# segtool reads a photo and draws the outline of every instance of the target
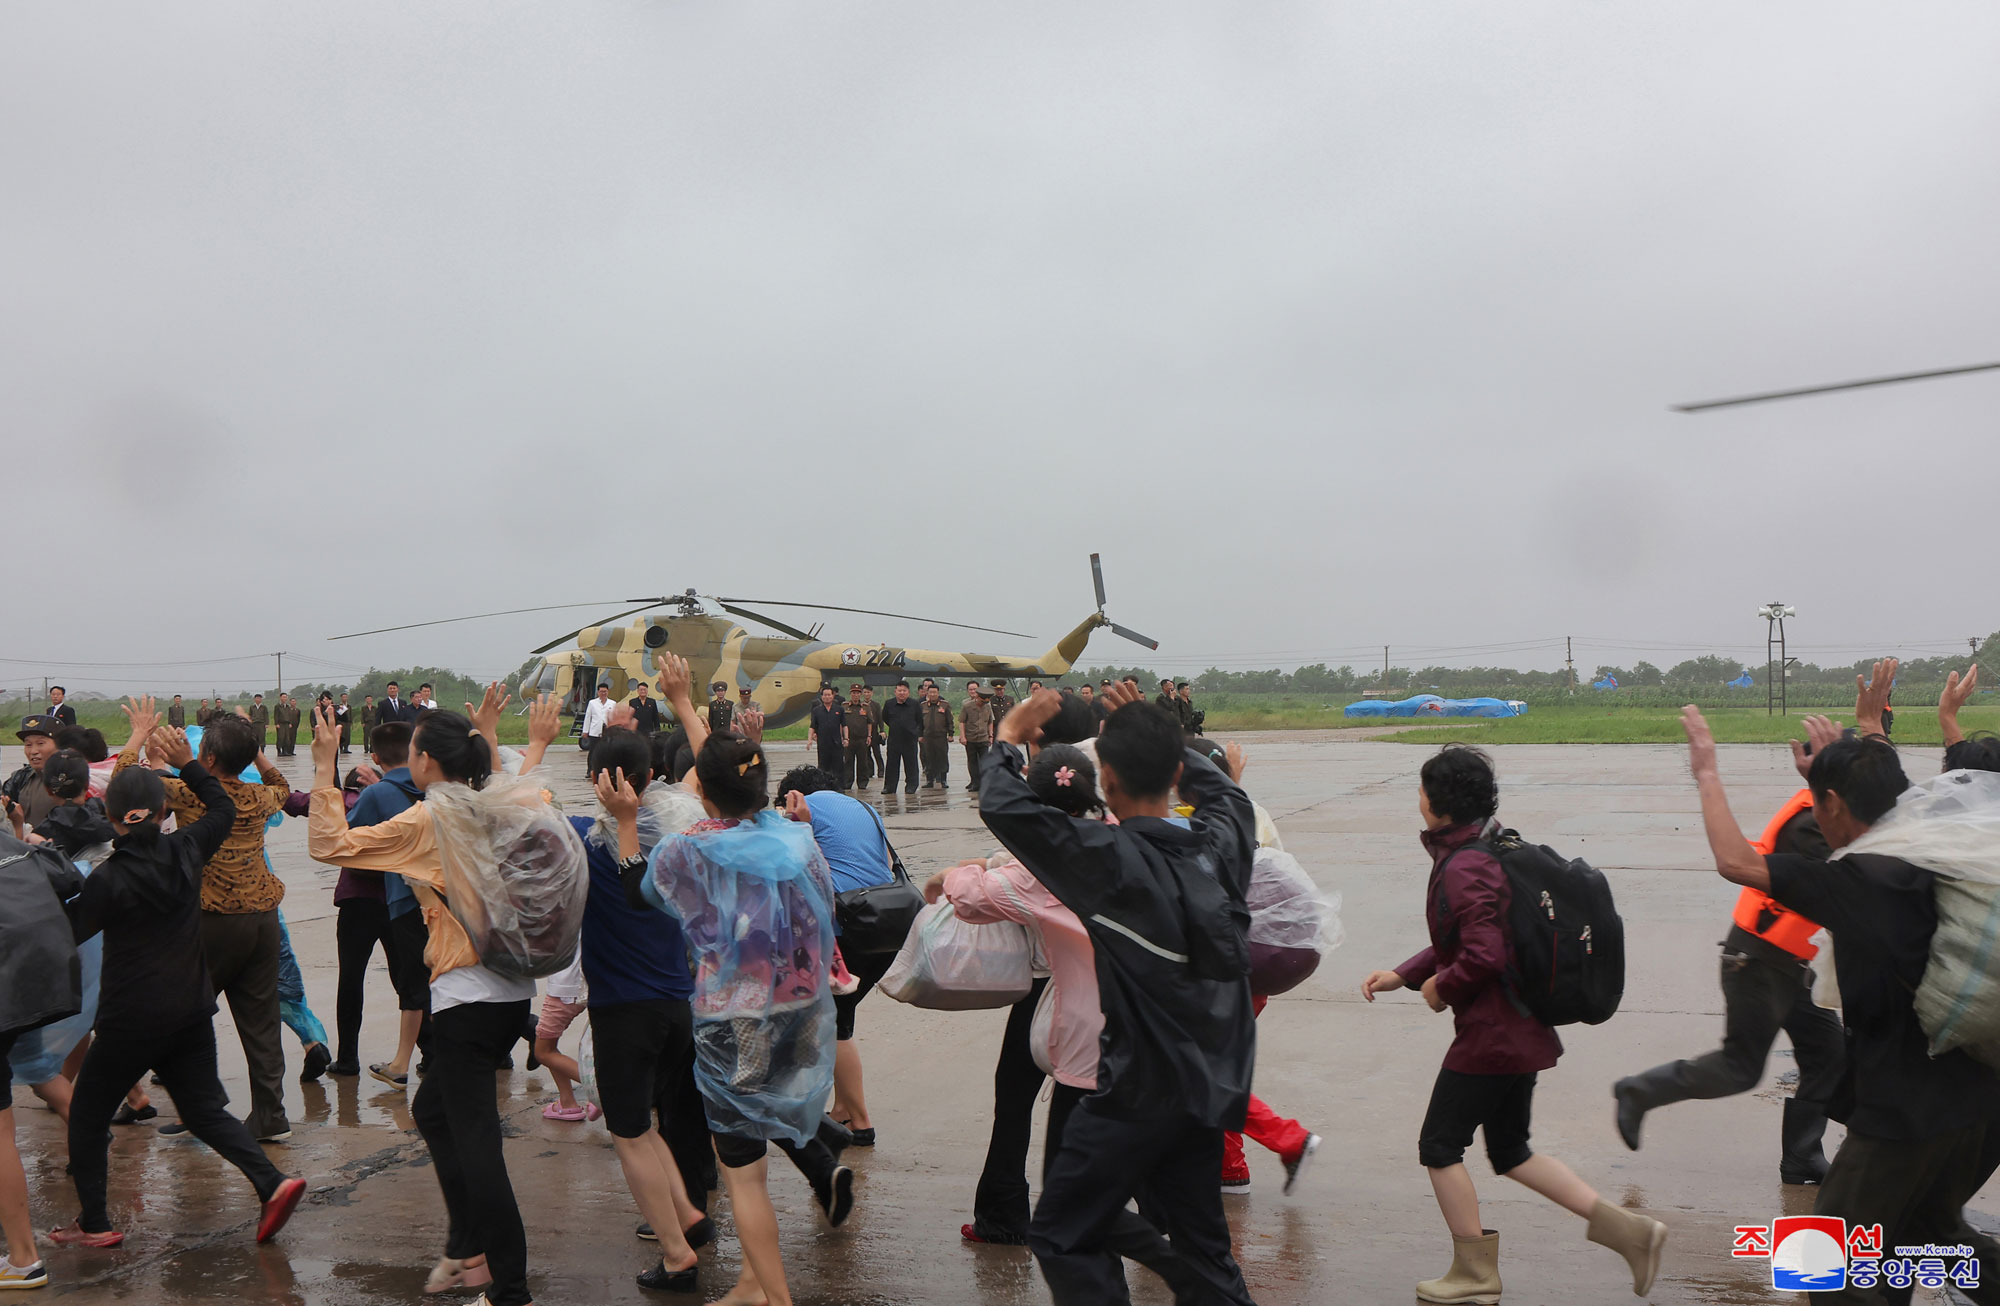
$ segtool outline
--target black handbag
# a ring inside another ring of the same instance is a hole
[[[896,850],[888,840],[880,814],[871,807],[889,851],[892,876],[887,883],[842,891],[836,895],[835,911],[840,928],[839,945],[844,956],[892,954],[900,950],[918,914],[925,904],[922,893],[913,885]]]

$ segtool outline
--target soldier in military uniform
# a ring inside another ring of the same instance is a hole
[[[818,767],[840,784],[845,768],[845,713],[838,703],[834,686],[825,685],[810,712],[808,742],[816,747]]]
[[[185,728],[186,722],[186,709],[181,695],[175,694],[167,711],[167,719],[169,726],[178,729]]]
[[[922,708],[922,730],[920,745],[925,787],[944,788],[948,779],[949,749],[953,734],[954,720],[950,705],[943,700],[935,683],[928,683]]]
[[[988,697],[989,705],[991,709],[994,726],[997,730],[998,724],[1015,705],[1015,701],[1007,691],[1007,681],[1001,677],[991,680],[992,692]]]
[[[874,714],[862,697],[862,685],[852,683],[844,710],[843,722],[846,742],[843,775],[844,787],[865,789],[873,780],[874,772],[871,751],[871,743],[875,722]]]
[[[201,727],[206,727],[212,719],[213,713],[209,699],[205,698],[199,702],[196,712],[196,724]]]
[[[1176,703],[1176,697],[1173,681],[1164,678],[1160,683],[1160,691],[1153,702],[1170,716],[1179,719],[1180,713]]]
[[[253,697],[253,706],[248,714],[248,718],[257,731],[258,748],[260,752],[265,748],[267,741],[267,734],[271,721],[270,709],[265,705],[261,693]]]
[[[967,682],[968,696],[963,706],[959,730],[959,741],[964,747],[970,773],[967,792],[977,793],[979,788],[980,768],[983,757],[991,743],[994,719],[992,709],[985,699],[980,684],[975,680]]]
[[[731,731],[737,705],[731,703],[727,698],[728,684],[722,680],[711,683],[712,698],[706,709],[707,720],[711,734],[725,734]],[[747,688],[743,691],[746,697],[749,692]]]
[[[302,714],[298,706],[288,693],[281,692],[279,702],[271,717],[276,733],[276,751],[278,756],[287,757],[295,755],[295,745]]]
[[[883,714],[882,705],[876,701],[874,686],[863,685],[863,701],[870,714],[872,724],[869,742],[870,753],[874,768],[874,774],[884,774],[885,760],[883,752]]]

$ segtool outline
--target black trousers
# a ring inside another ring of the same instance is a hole
[[[845,789],[852,786],[846,778],[845,748],[836,737],[830,740],[823,737],[817,740],[817,765]]]
[[[385,901],[370,899],[350,899],[337,904],[336,936],[338,967],[335,1061],[342,1063],[356,1063],[358,1037],[362,1023],[367,969],[378,944],[382,947],[386,961],[392,961],[388,908]]]
[[[1803,965],[1784,965],[1737,953],[1723,954],[1720,981],[1725,1003],[1725,1032],[1722,1047],[1701,1056],[1658,1066],[1639,1077],[1642,1097],[1649,1109],[1687,1099],[1712,1099],[1751,1091],[1760,1080],[1776,1035],[1782,1028],[1794,1046],[1800,1076],[1794,1099],[1824,1111],[1841,1076],[1845,1053],[1841,1020],[1832,1012],[1814,1005],[1810,993],[1811,972]]]
[[[843,776],[848,787],[865,786],[871,782],[876,772],[869,747],[865,744],[851,745],[845,751]]]
[[[158,1074],[182,1121],[199,1140],[236,1167],[250,1180],[261,1203],[275,1192],[284,1177],[257,1144],[249,1129],[228,1111],[228,1098],[219,1078],[213,1024],[207,1018],[155,1038],[99,1029],[85,1058],[74,1087],[68,1130],[70,1163],[81,1208],[79,1222],[86,1232],[103,1232],[113,1228],[106,1206],[110,1120],[131,1086],[150,1071]]]
[[[343,723],[338,726],[338,751],[342,754],[348,753],[350,748],[351,724]]]
[[[944,736],[926,736],[921,739],[921,747],[925,784],[946,784],[949,774],[949,751],[951,740]]]
[[[1849,1226],[1881,1224],[1884,1257],[1894,1257],[1898,1245],[1970,1244],[1980,1261],[1979,1287],[1958,1290],[1980,1306],[2000,1303],[2000,1242],[1971,1228],[1964,1219],[1964,1206],[1992,1173],[1994,1125],[1982,1125],[1922,1141],[1877,1139],[1849,1130],[1823,1181],[1815,1205],[1815,1214],[1843,1217]],[[1815,1302],[1906,1305],[1912,1300],[1913,1287],[1893,1288],[1883,1284],[1868,1290],[1850,1288],[1816,1297]]]
[[[227,1001],[245,1056],[251,1091],[251,1110],[246,1122],[255,1137],[269,1137],[288,1130],[284,1094],[285,1057],[281,1036],[278,985],[280,928],[276,909],[256,913],[228,914],[204,910],[199,914],[203,954],[212,985]]]
[[[1064,1124],[1059,1153],[1048,1167],[1045,1187],[1030,1226],[1029,1240],[1057,1306],[1118,1306],[1131,1301],[1120,1256],[1128,1255],[1164,1273],[1180,1306],[1208,1303],[1254,1306],[1233,1254],[1218,1181],[1223,1151],[1223,1129],[1184,1119],[1129,1121],[1103,1116],[1088,1099],[1078,1104]],[[1125,1208],[1135,1196],[1141,1209],[1137,1216]],[[1154,1239],[1163,1233],[1172,1245],[1162,1250]]]
[[[276,746],[279,756],[295,756],[295,748],[298,731],[298,726],[278,726],[276,730]]]
[[[522,1001],[465,1004],[432,1013],[433,1045],[430,1070],[412,1100],[412,1116],[430,1151],[450,1223],[445,1255],[459,1260],[484,1253],[494,1278],[487,1294],[494,1306],[525,1306],[533,1299],[527,1288],[525,1231],[502,1154],[502,1136],[494,1075],[521,1036],[531,1003]]]
[[[994,1106],[989,1148],[975,1194],[973,1223],[976,1234],[992,1240],[1017,1242],[1027,1236],[1030,1216],[1026,1164],[1031,1141],[1034,1104],[1046,1077],[1033,1058],[1029,1039],[1033,1016],[1047,983],[1047,978],[1035,978],[1029,994],[1011,1007],[994,1073]]]
[[[969,788],[976,791],[978,787],[982,760],[989,746],[983,742],[968,742],[964,746],[969,773]]]
[[[903,777],[906,792],[915,792],[919,783],[918,742],[916,736],[901,736],[891,733],[886,744],[886,759],[883,771],[884,793],[896,787],[899,776]]]

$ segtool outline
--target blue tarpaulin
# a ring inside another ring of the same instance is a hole
[[[1363,700],[1347,705],[1344,709],[1344,716],[1357,718],[1438,716],[1445,717],[1507,717],[1525,715],[1528,706],[1523,702],[1484,698],[1449,700],[1428,693],[1399,701]]]
[[[1619,684],[1615,677],[1607,674],[1601,680],[1594,682],[1591,687],[1597,690],[1610,690],[1618,688]]]
[[[1727,687],[1745,688],[1754,687],[1755,681],[1749,672],[1745,671],[1740,677],[1725,683]]]

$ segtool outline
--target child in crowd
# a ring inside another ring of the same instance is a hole
[[[1497,831],[1497,784],[1490,760],[1474,747],[1449,746],[1423,764],[1418,795],[1423,845],[1433,860],[1425,910],[1432,944],[1393,970],[1373,972],[1361,985],[1365,1000],[1406,986],[1417,987],[1434,1013],[1453,1009],[1456,1034],[1434,1086],[1417,1149],[1454,1242],[1453,1264],[1444,1276],[1416,1284],[1418,1299],[1435,1303],[1490,1303],[1500,1301],[1499,1234],[1482,1228],[1478,1196],[1462,1159],[1476,1128],[1482,1132],[1493,1169],[1589,1221],[1587,1238],[1622,1254],[1632,1270],[1634,1293],[1647,1295],[1657,1272],[1668,1229],[1656,1219],[1609,1204],[1558,1159],[1529,1150],[1532,1101],[1537,1074],[1554,1066],[1563,1049],[1555,1032],[1514,1004],[1505,979],[1514,959],[1506,924],[1510,884],[1498,861],[1479,841]]]
[[[830,872],[807,827],[768,810],[768,767],[761,746],[736,735],[711,735],[700,747],[692,775],[707,818],[657,846],[648,865],[639,850],[636,799],[604,800],[619,820],[621,873],[647,900],[676,919],[694,958],[693,1008],[696,1072],[744,1257],[737,1283],[721,1301],[732,1306],[791,1306],[768,1187],[766,1150],[774,1141],[807,1177],[830,1225],[844,1224],[852,1205],[852,1174],[815,1135],[833,1082],[835,1043],[831,980],[833,900]]]
[[[305,1190],[304,1180],[282,1176],[257,1144],[250,1130],[230,1113],[218,1073],[212,1019],[217,1008],[202,950],[200,899],[203,869],[227,840],[239,814],[227,790],[193,755],[182,731],[154,731],[149,748],[154,757],[182,771],[178,781],[202,814],[172,833],[161,833],[161,821],[173,805],[162,776],[130,765],[114,776],[106,795],[115,833],[114,850],[85,881],[69,908],[76,941],[105,934],[95,1038],[74,1087],[69,1119],[69,1151],[81,1212],[76,1222],[50,1235],[59,1244],[108,1248],[123,1242],[106,1209],[108,1126],[119,1100],[148,1068],[158,1073],[190,1131],[249,1178],[262,1204],[256,1241],[266,1242],[284,1226]]]
[[[587,1008],[587,987],[580,957],[569,967],[548,978],[536,1024],[534,1050],[541,1065],[549,1069],[558,1094],[557,1101],[545,1104],[542,1114],[545,1119],[564,1122],[595,1121],[602,1113],[593,1103],[578,1101],[572,1086],[581,1083],[581,1073],[576,1059],[560,1051],[559,1043],[566,1031]]]

